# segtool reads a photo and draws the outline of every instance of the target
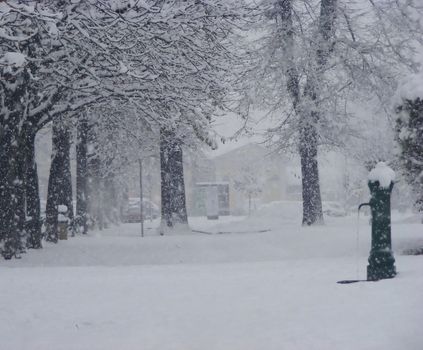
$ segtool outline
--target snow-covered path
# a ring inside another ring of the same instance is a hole
[[[346,285],[335,284],[337,280],[355,278],[359,261],[359,278],[364,278],[369,244],[369,227],[363,217],[360,227],[360,255],[356,257],[356,218],[351,217],[328,220],[325,226],[314,228],[301,228],[293,218],[272,218],[264,216],[246,220],[230,218],[217,226],[200,218],[190,221],[193,228],[214,232],[225,230],[238,232],[266,228],[272,231],[262,233],[194,234],[162,237],[155,235],[153,230],[144,238],[139,237],[138,225],[124,225],[85,237],[76,237],[39,251],[31,251],[20,260],[0,262],[0,336],[2,349],[111,349],[174,350],[337,349],[422,349],[423,256],[404,256],[399,252],[410,247],[423,245],[423,233],[419,224],[393,224],[393,238],[399,275],[395,279]]]

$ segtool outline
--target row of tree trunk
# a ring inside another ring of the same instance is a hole
[[[79,233],[86,234],[90,225],[96,225],[100,228],[104,228],[109,220],[116,221],[115,215],[116,211],[105,203],[112,203],[117,195],[112,177],[101,177],[99,159],[88,151],[90,140],[90,126],[86,116],[80,116],[77,125],[76,160],[76,213],[74,213],[73,203],[70,154],[72,129],[67,119],[58,118],[53,120],[52,129],[52,152],[48,188],[45,224],[45,232],[42,232],[42,225],[37,165],[35,159],[35,138],[37,131],[30,123],[26,124],[19,130],[18,123],[11,118],[6,126],[1,129],[0,149],[0,227],[1,254],[7,259],[17,256],[28,248],[38,249],[42,247],[42,239],[52,242],[58,242],[58,226],[59,208],[67,207],[67,211],[61,214],[67,217],[71,234]],[[160,134],[161,193],[162,199],[162,232],[173,229],[177,224],[187,224],[187,217],[183,165],[182,143],[173,130],[162,128]]]
[[[37,248],[41,247],[41,233],[40,206],[38,192],[38,179],[35,158],[35,137],[37,130],[36,118],[27,118],[23,124],[21,116],[25,113],[25,107],[21,102],[28,93],[28,88],[26,83],[29,79],[29,72],[24,71],[13,78],[16,85],[15,89],[3,89],[7,115],[3,115],[0,125],[0,224],[0,253],[7,259],[17,256],[27,248]]]
[[[76,233],[87,234],[89,227],[106,228],[109,221],[115,222],[119,221],[115,214],[118,210],[111,203],[118,203],[117,194],[113,175],[104,175],[103,166],[97,153],[97,149],[94,145],[89,153],[89,145],[95,144],[96,135],[85,114],[78,117],[77,126],[76,159],[76,213],[74,213],[72,190],[71,168],[70,163],[71,133],[68,125],[59,119],[53,122],[52,149],[52,160],[49,178],[46,212],[46,228],[45,237],[47,241],[58,242],[58,208],[65,206],[67,210],[64,215],[69,223],[69,229],[72,235]]]

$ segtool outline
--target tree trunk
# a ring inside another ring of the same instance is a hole
[[[315,126],[309,123],[308,123],[300,129],[300,156],[301,160],[302,182],[303,215],[302,223],[304,225],[323,224],[323,218],[321,198],[319,178],[317,154],[318,145],[317,140],[317,132]]]
[[[161,169],[160,167],[161,183],[161,224],[168,227],[172,227],[172,214],[170,192],[170,178],[169,161],[168,159],[169,155],[168,144],[164,139],[165,135],[165,131],[161,131],[160,146],[160,161]]]
[[[73,220],[72,189],[70,165],[70,135],[66,125],[60,119],[53,121],[52,154],[52,161],[49,178],[48,189],[46,215],[46,241],[57,242],[58,238],[57,226],[58,222],[58,205],[67,205],[67,211],[66,215],[71,223],[70,227],[73,231]]]
[[[2,251],[2,255],[7,259],[25,251],[26,240],[25,225],[25,198],[24,175],[25,155],[24,150],[19,147],[21,143],[12,136],[12,143],[4,145],[3,141],[1,146],[9,154],[5,155],[0,155],[4,158],[0,165],[5,167],[4,171],[1,175],[0,204],[1,239],[4,243]]]
[[[295,50],[293,20],[292,18],[293,14],[293,7],[292,0],[278,0],[275,4],[276,18],[278,29],[278,34],[280,37],[281,44],[283,49],[286,67],[287,85],[287,90],[292,99],[294,110],[297,111],[297,107],[299,103],[300,94],[299,77],[298,70],[295,62],[295,58],[294,54]]]
[[[12,205],[13,201],[12,183],[9,172],[11,157],[13,157],[11,148],[12,138],[12,134],[7,124],[2,124],[0,131],[0,224],[0,241],[3,246],[0,250],[1,255],[8,260],[14,255],[14,251],[12,242],[16,235],[16,232],[14,222],[14,213]]]
[[[316,55],[316,60],[313,71],[309,73],[304,91],[304,100],[307,107],[304,111],[304,105],[301,109],[300,136],[300,151],[302,175],[303,217],[303,225],[323,224],[323,216],[318,167],[318,134],[317,127],[319,120],[318,82],[324,73],[324,69],[334,45],[333,36],[337,4],[337,0],[321,0],[318,35],[321,37],[317,40]]]
[[[295,63],[294,50],[295,48],[293,22],[292,17],[293,13],[292,0],[278,0],[276,9],[280,15],[279,23],[279,30],[286,60],[287,90],[291,97],[293,106],[296,113],[300,120],[300,129],[299,150],[301,162],[302,180],[303,216],[302,221],[303,225],[311,225],[317,223],[323,223],[323,218],[320,189],[319,181],[317,151],[318,151],[318,141],[317,132],[315,124],[318,119],[318,115],[303,110],[300,105],[300,91],[298,71]],[[305,99],[315,99],[316,95],[311,93],[310,86],[305,92]]]
[[[26,159],[25,164],[25,188],[26,210],[27,222],[26,220],[27,247],[36,249],[42,248],[41,239],[42,241],[41,222],[41,212],[40,205],[39,186],[37,169],[37,165],[35,159],[35,137],[36,133],[32,126],[28,126],[26,133],[26,137],[24,138]]]
[[[188,224],[186,205],[185,190],[183,168],[183,154],[180,142],[176,137],[173,131],[162,129],[160,133],[160,153],[161,175],[161,200],[162,226],[165,228],[172,228],[177,224]]]
[[[24,250],[23,240],[24,234],[25,213],[23,172],[24,168],[24,154],[20,151],[22,126],[25,121],[25,104],[30,76],[29,71],[25,70],[8,76],[9,84],[4,78],[0,79],[0,93],[2,102],[0,110],[0,253],[5,259],[9,259],[17,255]],[[13,89],[10,88],[10,82],[13,82]]]
[[[102,215],[102,179],[100,175],[100,160],[97,155],[94,147],[90,147],[92,152],[87,156],[87,187],[86,191],[87,213],[87,225],[89,229],[93,228],[97,226],[100,230],[103,228]]]
[[[26,131],[22,130],[17,144],[15,147],[16,149],[14,153],[15,155],[12,168],[15,169],[14,182],[15,214],[16,222],[18,230],[19,242],[19,251],[20,253],[24,252],[27,244],[26,219],[25,185],[25,176],[26,170],[25,166],[26,161],[25,142],[25,132]]]
[[[14,256],[17,256],[23,249],[22,240],[24,224],[24,211],[22,199],[23,185],[22,179],[19,173],[22,167],[20,163],[23,155],[18,152],[18,145],[19,143],[17,138],[18,132],[17,124],[13,123],[13,120],[9,119],[9,122],[2,125],[0,141],[0,233],[0,253],[6,259],[10,259]]]
[[[316,50],[317,62],[318,69],[321,70],[325,66],[332,51],[334,47],[335,42],[333,39],[334,35],[337,4],[338,0],[321,0],[320,12],[319,21],[319,30],[320,40],[317,41],[318,45]]]
[[[187,216],[186,201],[185,187],[184,180],[183,157],[183,153],[182,148],[179,142],[175,142],[174,147],[174,153],[172,165],[174,166],[170,168],[172,175],[172,184],[171,191],[173,215],[174,219],[174,223],[178,223],[187,224],[188,222]]]
[[[81,232],[86,235],[88,231],[87,220],[87,202],[88,198],[87,187],[88,170],[87,153],[88,127],[88,122],[86,117],[84,114],[78,122],[77,129],[76,160],[76,177],[77,175],[76,184],[76,217],[75,222],[78,232]]]
[[[319,119],[317,91],[317,82],[322,74],[324,67],[333,48],[333,36],[337,4],[337,0],[322,0],[321,2],[318,32],[319,39],[316,48],[316,61],[311,63],[311,69],[316,70],[309,73],[303,96],[300,95],[299,79],[298,72],[293,54],[295,50],[293,22],[293,7],[292,0],[278,0],[275,4],[275,9],[277,16],[278,32],[280,36],[286,60],[287,90],[291,97],[294,109],[300,119],[299,140],[299,151],[301,160],[302,178],[303,216],[303,225],[309,225],[323,223],[323,218],[318,167],[318,134],[317,127]],[[305,99],[305,107],[301,105],[301,98]]]

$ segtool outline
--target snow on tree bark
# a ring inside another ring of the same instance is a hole
[[[24,250],[25,229],[25,189],[24,180],[25,156],[23,138],[23,130],[22,125],[24,121],[25,106],[21,101],[25,101],[28,93],[28,82],[30,78],[30,74],[26,66],[11,68],[7,66],[2,72],[4,79],[0,79],[0,93],[2,96],[2,108],[0,114],[0,221],[0,251],[3,257],[7,259],[17,255]]]
[[[24,142],[23,146],[26,154],[25,169],[25,188],[26,210],[26,231],[27,237],[26,244],[28,248],[38,249],[42,247],[41,241],[42,239],[40,212],[41,213],[40,203],[39,186],[37,167],[35,159],[35,131],[32,125],[29,125],[25,134]]]
[[[188,224],[186,204],[185,189],[183,167],[183,154],[180,140],[176,136],[173,130],[162,128],[160,131],[160,143],[161,187],[161,216],[162,223],[161,234],[163,234],[165,229],[172,229],[178,224]]]
[[[319,109],[318,105],[319,101],[317,83],[321,78],[323,72],[334,44],[333,36],[336,14],[337,0],[322,0],[320,4],[320,12],[318,34],[319,40],[316,41],[315,58],[316,62],[311,61],[311,65],[316,66],[308,72],[306,85],[304,89],[304,99],[308,108],[301,107],[300,134],[300,142],[299,146],[300,152],[302,174],[303,198],[303,224],[310,225],[323,223],[323,217],[318,165],[318,151],[319,137],[317,128],[319,121]]]
[[[310,225],[323,223],[322,203],[321,200],[317,153],[318,153],[317,149],[318,145],[317,140],[317,132],[315,127],[311,125],[304,125],[300,131],[300,157],[301,161],[302,183],[303,215],[302,224],[304,225]]]
[[[296,49],[293,24],[293,0],[278,0],[275,4],[274,11],[277,27],[276,34],[279,40],[286,60],[285,65],[285,73],[287,77],[286,88],[291,98],[293,110],[300,118],[298,126],[299,137],[298,148],[301,161],[302,181],[303,215],[303,225],[310,225],[324,222],[323,218],[318,167],[318,150],[319,138],[318,131],[319,115],[317,103],[317,81],[327,61],[332,45],[332,36],[336,10],[336,0],[321,0],[321,7],[318,32],[320,39],[316,41],[313,58],[310,63],[311,67],[307,72],[307,79],[302,96],[300,89],[300,79],[294,53]]]
[[[77,125],[76,159],[76,211],[75,226],[77,231],[86,234],[88,230],[87,223],[87,203],[88,195],[87,190],[88,170],[87,168],[88,164],[87,160],[88,132],[88,121],[85,114],[79,118]]]
[[[53,121],[52,150],[52,160],[49,178],[46,211],[46,240],[52,242],[58,242],[58,205],[64,205],[68,208],[66,215],[70,222],[70,226],[72,230],[74,217],[73,213],[72,194],[72,187],[70,165],[70,136],[67,124],[58,118]]]

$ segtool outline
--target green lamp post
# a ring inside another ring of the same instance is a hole
[[[391,194],[394,184],[395,174],[393,170],[387,166],[384,162],[380,162],[376,166],[370,173],[368,184],[370,190],[371,196],[370,202],[361,205],[369,205],[371,209],[372,219],[372,234],[370,255],[368,260],[369,264],[367,267],[367,281],[375,281],[395,277],[396,273],[395,261],[392,250],[391,237],[391,209],[390,202]]]

